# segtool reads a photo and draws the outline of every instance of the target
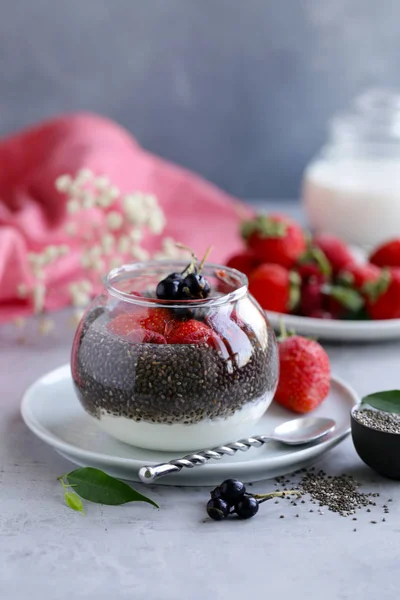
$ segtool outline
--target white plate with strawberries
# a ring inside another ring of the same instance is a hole
[[[244,251],[230,258],[226,264],[243,272],[249,277],[249,290],[266,312],[273,327],[278,331],[283,323],[287,329],[293,329],[299,334],[334,341],[380,341],[400,338],[400,239],[388,241],[372,251],[368,257],[360,251],[356,252],[337,237],[327,234],[312,236],[293,220],[285,215],[261,215],[244,223],[242,231],[246,246]]]
[[[294,315],[284,314],[270,311],[266,311],[267,316],[273,328],[279,333],[282,322],[287,330],[294,330],[300,335],[312,337],[327,341],[368,342],[391,340],[400,339],[400,319],[392,319],[377,321],[350,321],[332,320],[316,318],[310,318]]]

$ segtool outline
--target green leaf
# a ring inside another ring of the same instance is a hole
[[[383,411],[393,413],[400,414],[400,390],[389,390],[374,393],[363,397],[361,403]]]
[[[64,498],[67,505],[72,509],[79,512],[84,513],[83,505],[80,497],[75,493],[66,491],[64,494]]]
[[[383,269],[381,275],[377,281],[371,281],[366,283],[363,287],[363,292],[367,295],[369,300],[374,303],[386,292],[391,282],[392,277],[390,271],[387,269]]]
[[[69,484],[74,486],[75,491],[83,498],[92,502],[107,505],[121,505],[130,502],[146,502],[158,508],[158,505],[152,500],[136,491],[124,482],[114,478],[102,471],[91,467],[83,467],[75,470],[65,475]]]
[[[323,275],[325,275],[329,279],[332,273],[332,269],[330,264],[324,253],[321,249],[317,247],[311,246],[301,257],[299,261],[300,264],[316,263],[316,264]]]
[[[283,222],[277,221],[273,218],[271,218],[263,214],[258,216],[252,220],[244,221],[241,226],[241,234],[244,239],[248,239],[255,231],[261,237],[268,237],[281,238],[285,236],[287,229],[287,224]]]
[[[344,307],[349,310],[353,312],[359,312],[364,305],[364,300],[361,295],[357,291],[344,287],[335,285],[330,288],[330,295],[336,300]]]

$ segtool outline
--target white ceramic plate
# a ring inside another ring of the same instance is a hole
[[[84,466],[91,466],[102,469],[111,475],[139,482],[138,471],[143,465],[152,465],[178,458],[181,454],[154,452],[130,446],[113,439],[96,427],[92,419],[86,415],[74,392],[69,365],[65,365],[40,378],[27,390],[22,401],[21,412],[26,425],[40,438],[73,463]],[[297,448],[271,443],[257,449],[251,449],[245,453],[238,452],[234,457],[224,457],[219,461],[210,461],[207,465],[181,471],[177,474],[160,479],[157,483],[175,485],[216,485],[226,478],[235,477],[247,482],[265,479],[292,472],[310,464],[318,457],[344,439],[350,431],[350,410],[358,401],[356,394],[347,384],[333,377],[329,396],[320,407],[314,411],[313,415],[333,418],[337,424],[336,428],[325,437],[321,443],[312,446]],[[243,431],[243,437],[256,434],[268,434],[279,424],[297,416],[273,403],[253,431]]]
[[[278,331],[282,320],[287,329],[293,329],[300,335],[310,336],[329,341],[368,342],[391,340],[400,338],[400,319],[394,319],[378,321],[361,321],[329,320],[290,315],[267,311],[266,312],[272,327]]]

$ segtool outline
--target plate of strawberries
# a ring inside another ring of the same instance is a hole
[[[367,254],[349,246],[339,238],[328,233],[312,235],[287,215],[273,213],[257,215],[254,219],[243,222],[242,231],[245,246],[242,252],[230,257],[226,264],[246,274],[249,280],[249,290],[266,312],[273,327],[279,329],[282,325],[303,335],[314,336],[327,340],[354,341],[374,341],[400,338],[400,238],[387,241]]]

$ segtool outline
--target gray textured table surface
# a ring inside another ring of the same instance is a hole
[[[27,430],[19,415],[20,399],[27,386],[43,373],[68,361],[73,332],[65,324],[65,315],[60,314],[55,332],[47,338],[29,335],[23,343],[17,341],[14,330],[8,326],[0,327],[0,596],[1,600],[40,599],[63,600],[67,598],[173,600],[182,597],[198,600],[209,598],[232,600],[247,598],[309,598],[369,600],[398,598],[400,549],[400,484],[380,478],[361,463],[349,438],[316,464],[330,474],[346,472],[354,475],[363,485],[363,490],[380,492],[379,505],[392,498],[386,522],[382,522],[382,510],[378,507],[369,514],[364,510],[356,522],[327,511],[310,513],[308,503],[296,508],[271,502],[264,504],[256,518],[242,522],[232,520],[221,523],[207,521],[204,509],[209,489],[200,488],[154,487],[149,491],[162,508],[158,511],[146,505],[128,505],[121,507],[87,506],[86,517],[65,508],[56,477],[72,466]],[[334,372],[349,382],[360,395],[380,389],[399,387],[400,342],[376,345],[327,345]],[[273,488],[273,481],[256,483],[253,489],[267,491]]]

